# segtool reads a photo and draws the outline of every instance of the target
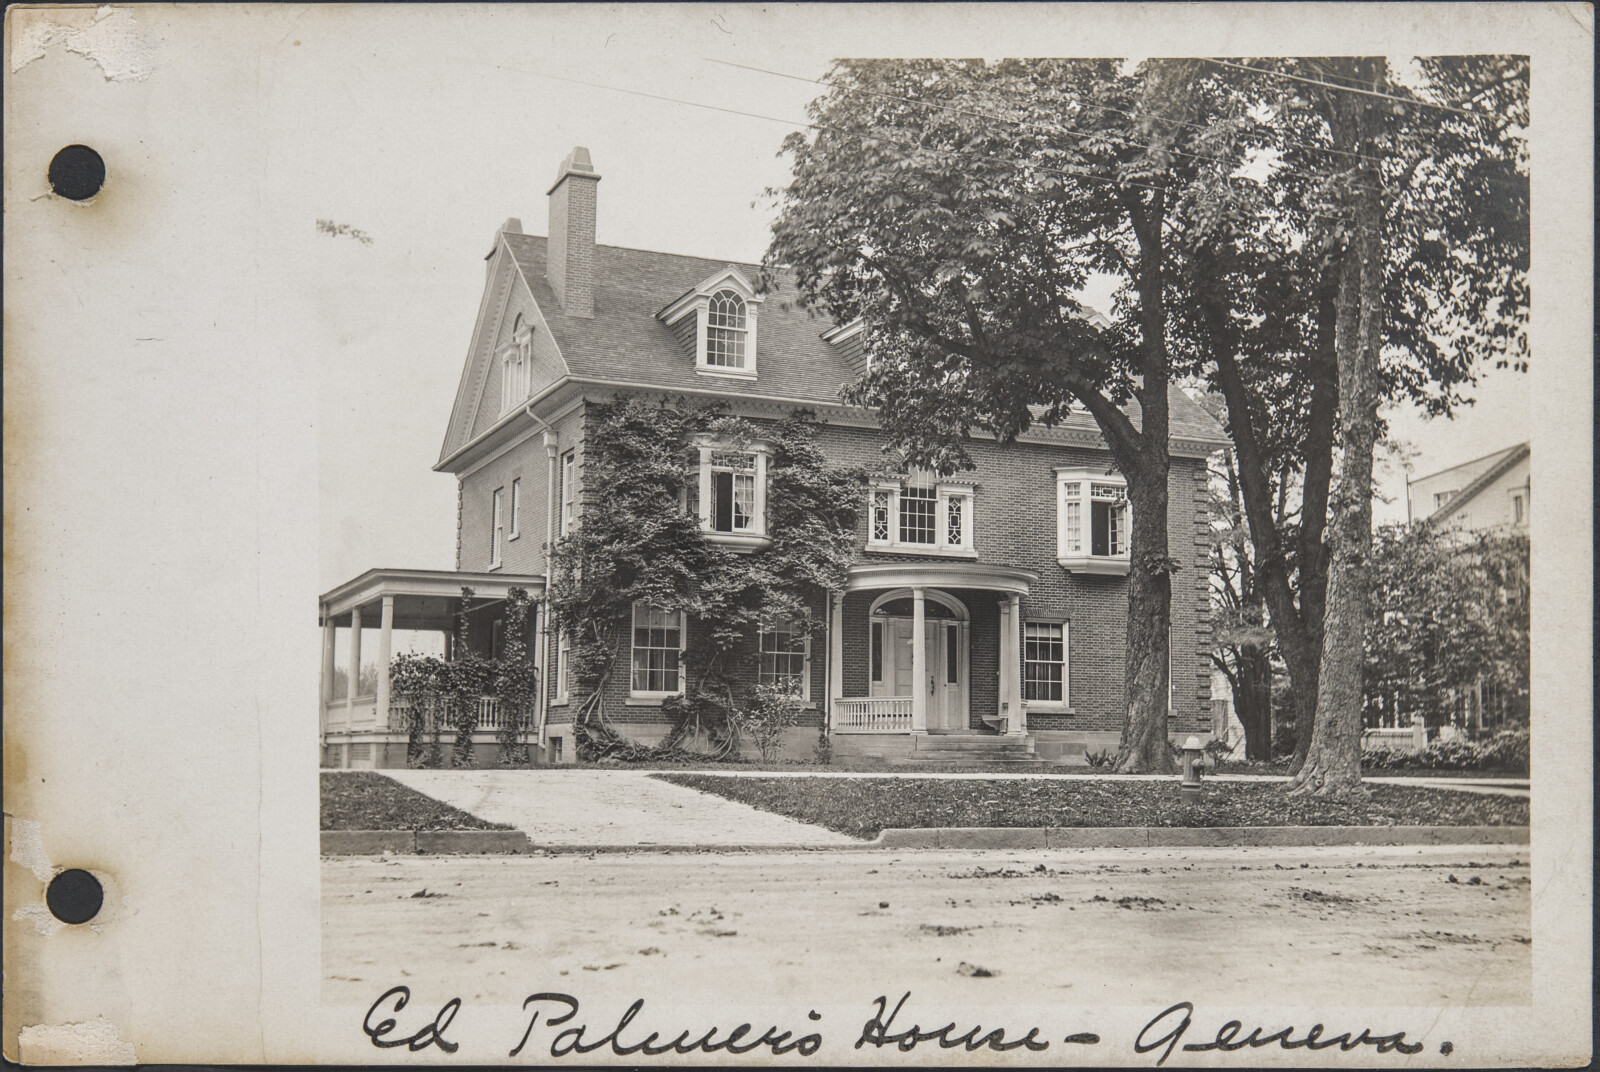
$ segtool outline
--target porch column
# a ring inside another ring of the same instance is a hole
[[[842,608],[844,596],[842,592],[831,592],[829,595],[830,603],[828,680],[831,700],[840,700],[843,696],[843,615]]]
[[[1010,626],[1012,607],[1007,599],[999,604],[998,682],[997,686],[998,708],[1000,716],[1006,719],[1007,729],[1016,720],[1017,712],[1013,709],[1011,684],[1016,660],[1011,650],[1012,634]]]
[[[347,691],[346,704],[350,725],[354,726],[353,708],[358,688],[360,671],[362,618],[361,607],[355,607],[351,613],[349,649],[349,666],[347,670]]]
[[[925,733],[927,726],[927,707],[928,689],[925,644],[925,609],[924,590],[915,586],[912,590],[913,602],[912,672],[912,729],[914,733]]]
[[[320,707],[324,717],[332,701],[336,659],[336,627],[332,614],[327,614],[324,619],[321,659]]]
[[[390,682],[390,668],[394,611],[394,595],[386,595],[382,597],[376,692],[375,717],[376,727],[381,732],[389,727]]]
[[[1009,654],[1007,665],[1009,677],[1008,690],[1009,710],[1014,713],[1007,721],[1007,735],[1021,736],[1027,733],[1026,714],[1022,699],[1020,596],[1012,593],[1008,598],[1007,626]]]

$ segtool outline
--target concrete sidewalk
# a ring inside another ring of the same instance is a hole
[[[822,848],[860,845],[859,839],[649,777],[648,772],[619,770],[466,770],[444,771],[395,769],[379,772],[417,791],[492,822],[505,823],[524,833],[535,846],[623,846],[636,847],[693,846],[711,849],[759,845],[765,847]]]

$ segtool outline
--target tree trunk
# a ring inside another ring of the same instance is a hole
[[[1358,175],[1363,186],[1355,201],[1355,232],[1350,253],[1341,266],[1335,336],[1338,356],[1342,469],[1332,501],[1331,554],[1315,724],[1305,761],[1290,783],[1290,792],[1344,801],[1365,800],[1368,795],[1360,779],[1363,649],[1370,577],[1373,454],[1376,435],[1378,346],[1381,335],[1383,269],[1382,206],[1375,172],[1366,168]],[[1332,106],[1339,131],[1338,112],[1346,111],[1346,129],[1365,127],[1366,105],[1346,95]],[[1365,136],[1357,144],[1370,145]]]
[[[1152,478],[1147,470],[1137,480],[1131,472],[1128,481],[1132,519],[1125,683],[1128,712],[1114,766],[1121,773],[1171,772],[1176,768],[1168,743],[1171,565],[1168,555],[1166,453],[1163,443],[1151,451],[1159,451],[1160,479]]]
[[[1235,709],[1244,733],[1247,760],[1256,761],[1270,760],[1272,751],[1272,717],[1271,684],[1272,674],[1270,658],[1264,650],[1239,650],[1237,661],[1237,678],[1232,684]]]

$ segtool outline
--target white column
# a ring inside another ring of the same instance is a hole
[[[917,587],[912,589],[913,601],[912,672],[912,728],[914,733],[927,732],[927,707],[929,683],[925,645],[925,604],[923,588]]]
[[[1017,712],[1013,708],[1011,697],[1011,682],[1016,662],[1011,648],[1012,634],[1010,627],[1012,608],[1008,599],[999,605],[999,658],[997,692],[999,713],[1001,717],[1006,718],[1008,727],[1017,718]]]
[[[1010,653],[1008,664],[1010,678],[1009,689],[1010,710],[1014,713],[1008,720],[1007,726],[1008,734],[1020,736],[1027,733],[1026,713],[1022,703],[1021,634],[1020,595],[1013,594],[1008,597],[1009,612],[1007,625]]]
[[[390,680],[390,668],[394,611],[394,595],[384,595],[382,599],[377,673],[375,716],[377,729],[381,731],[389,728]]]
[[[843,698],[844,694],[843,681],[843,654],[844,646],[843,623],[843,592],[831,592],[830,597],[829,653],[829,671],[830,697],[835,700]]]
[[[349,646],[349,666],[347,672],[347,697],[346,704],[350,722],[353,727],[353,708],[358,688],[360,672],[362,617],[361,609],[357,607],[351,611],[351,620]]]
[[[321,659],[321,686],[320,691],[321,707],[325,712],[332,699],[336,660],[336,626],[330,613],[324,619]]]

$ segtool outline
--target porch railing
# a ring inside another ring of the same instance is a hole
[[[503,727],[504,712],[498,698],[490,696],[481,696],[477,702],[476,732],[497,731]],[[403,729],[406,721],[406,712],[410,706],[410,701],[401,699],[391,700],[390,715],[390,724],[392,728]],[[433,730],[431,712],[430,716],[425,724],[424,729],[429,732]]]
[[[912,729],[912,699],[908,697],[862,697],[835,699],[832,704],[832,724],[834,732],[845,733],[909,733]]]

